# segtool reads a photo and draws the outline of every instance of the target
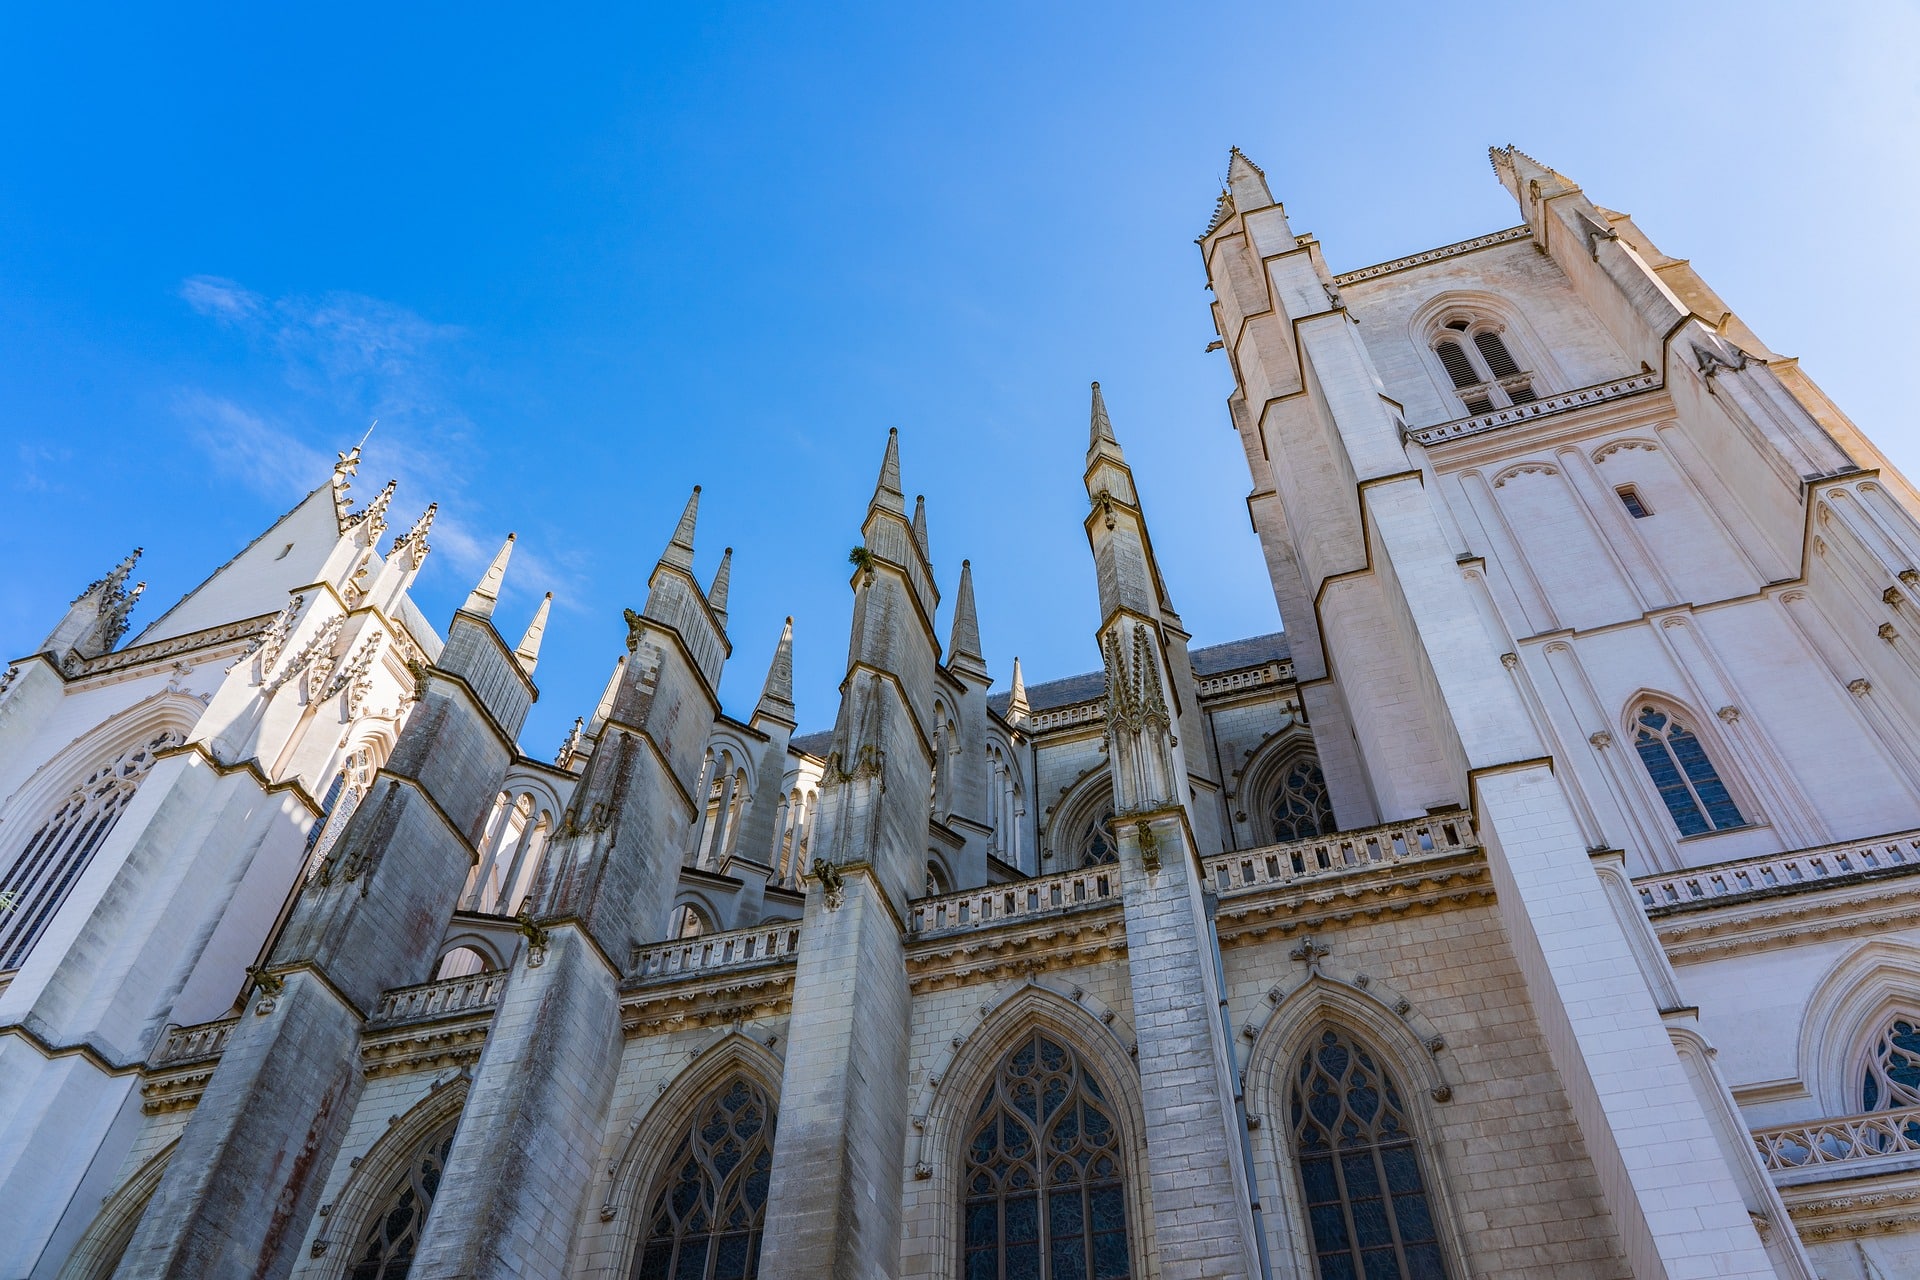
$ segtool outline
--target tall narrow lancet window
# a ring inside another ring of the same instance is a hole
[[[1309,756],[1295,760],[1284,769],[1266,802],[1266,815],[1270,838],[1277,843],[1311,838],[1332,833],[1336,829],[1325,780],[1318,762]]]
[[[453,1143],[457,1121],[432,1134],[383,1199],[381,1208],[355,1245],[345,1280],[405,1280],[411,1270]]]
[[[59,800],[50,815],[34,829],[0,876],[0,972],[19,968],[151,770],[159,752],[184,742],[184,735],[169,728],[145,740],[94,771]]]
[[[976,1108],[965,1160],[962,1241],[963,1280],[1123,1280],[1131,1275],[1118,1133],[1103,1089],[1076,1052],[1038,1031],[1026,1035],[1006,1058]]]
[[[1322,1029],[1299,1058],[1290,1089],[1290,1123],[1319,1280],[1444,1280],[1448,1276],[1413,1134],[1396,1084],[1369,1052],[1341,1032],[1330,1027]]]
[[[1520,366],[1495,322],[1457,317],[1448,321],[1432,347],[1468,414],[1475,415],[1489,413],[1498,408],[1529,403],[1537,399],[1533,375]]]
[[[1672,713],[1652,705],[1641,706],[1634,724],[1635,747],[1682,837],[1746,826],[1746,821],[1704,749],[1699,737]]]
[[[645,1237],[631,1273],[632,1280],[749,1280],[757,1275],[769,1184],[776,1115],[764,1091],[744,1078],[736,1077],[704,1101],[676,1145],[653,1192]]]

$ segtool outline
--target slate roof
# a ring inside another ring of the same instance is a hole
[[[791,737],[789,744],[790,750],[824,759],[830,747],[832,735],[832,729]]]

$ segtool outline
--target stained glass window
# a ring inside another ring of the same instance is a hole
[[[424,1142],[415,1158],[389,1191],[380,1211],[355,1247],[345,1280],[405,1280],[412,1266],[454,1139],[457,1122],[451,1122]]]
[[[776,1114],[763,1090],[743,1077],[735,1077],[705,1100],[678,1142],[655,1189],[644,1239],[632,1270],[632,1280],[749,1280],[756,1276],[769,1187]]]
[[[1669,713],[1651,705],[1642,706],[1635,723],[1635,748],[1683,837],[1748,825],[1715,769],[1697,735]]]
[[[1865,1069],[1862,1091],[1862,1111],[1871,1111],[1920,1106],[1920,1018],[1903,1014],[1892,1019],[1880,1033]]]
[[[1276,842],[1286,842],[1330,834],[1336,829],[1322,770],[1315,759],[1307,757],[1296,760],[1287,767],[1274,788],[1266,806],[1269,838]]]
[[[1037,1030],[1024,1037],[1007,1057],[975,1110],[974,1125],[965,1158],[962,1248],[963,1280],[1126,1280],[1130,1275],[1119,1137],[1104,1092],[1077,1053]]]
[[[1117,859],[1117,844],[1111,829],[1115,814],[1110,803],[1098,810],[1098,816],[1082,831],[1078,845],[1078,866],[1083,867],[1114,863]]]
[[[153,766],[159,752],[184,742],[184,734],[169,729],[134,747],[94,771],[60,801],[52,814],[34,831],[0,877],[0,972],[19,968],[121,816]]]
[[[1445,1280],[1447,1272],[1415,1142],[1396,1084],[1369,1052],[1332,1027],[1316,1035],[1299,1060],[1290,1089],[1291,1129],[1319,1280]]]

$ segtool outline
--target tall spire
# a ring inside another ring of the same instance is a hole
[[[1020,657],[1016,656],[1013,663],[1010,698],[1006,713],[1007,722],[1017,728],[1024,728],[1031,716],[1031,709],[1028,700]]]
[[[916,495],[914,511],[911,524],[914,540],[923,558],[931,564],[930,544],[928,534],[924,495]]]
[[[730,582],[730,569],[733,552],[732,547],[727,547],[707,593],[709,606],[724,628],[727,615],[726,608]]]
[[[1124,465],[1124,455],[1115,436],[1099,382],[1095,381],[1091,387],[1090,441],[1088,453],[1089,463],[1096,457],[1106,456]]]
[[[694,547],[694,537],[701,486],[695,484],[668,545],[660,558],[660,563],[670,565],[690,573],[693,567]]]
[[[792,669],[792,617],[788,616],[769,669],[760,699],[754,713],[754,718],[771,718],[790,724],[795,723],[795,712],[792,697],[793,682]]]
[[[966,655],[975,658],[983,658],[975,602],[970,560],[963,560],[948,651],[950,658]]]
[[[530,677],[535,669],[554,593],[550,591],[545,594],[515,652],[515,658],[524,673]]]
[[[491,617],[497,604],[504,576],[517,535],[510,532],[491,564],[479,582],[469,595],[463,607],[464,611],[485,618]]]
[[[882,509],[904,516],[906,511],[901,485],[897,429],[890,429],[880,472],[869,509]]]
[[[1230,150],[1228,185],[1237,211],[1244,214],[1273,205],[1275,202],[1267,185],[1264,172],[1236,146]]]

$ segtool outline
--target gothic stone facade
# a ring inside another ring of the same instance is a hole
[[[1491,155],[1523,221],[1475,239],[1336,275],[1239,152],[1200,245],[1282,634],[1192,648],[1156,561],[1135,480],[1096,385],[1087,447],[1085,528],[1100,591],[1087,674],[994,694],[963,562],[944,646],[924,508],[907,504],[891,437],[851,568],[850,654],[835,725],[796,735],[789,624],[751,716],[721,709],[729,562],[704,584],[693,575],[697,489],[667,543],[602,698],[549,764],[519,749],[547,608],[511,648],[494,626],[510,542],[441,635],[409,601],[434,512],[385,539],[393,486],[355,503],[356,450],[303,502],[127,644],[133,559],[87,589],[0,694],[0,1277],[1008,1277],[1892,1277],[1920,1271],[1920,498],[1790,360],[1771,352],[1688,267],[1556,171],[1508,148]]]

